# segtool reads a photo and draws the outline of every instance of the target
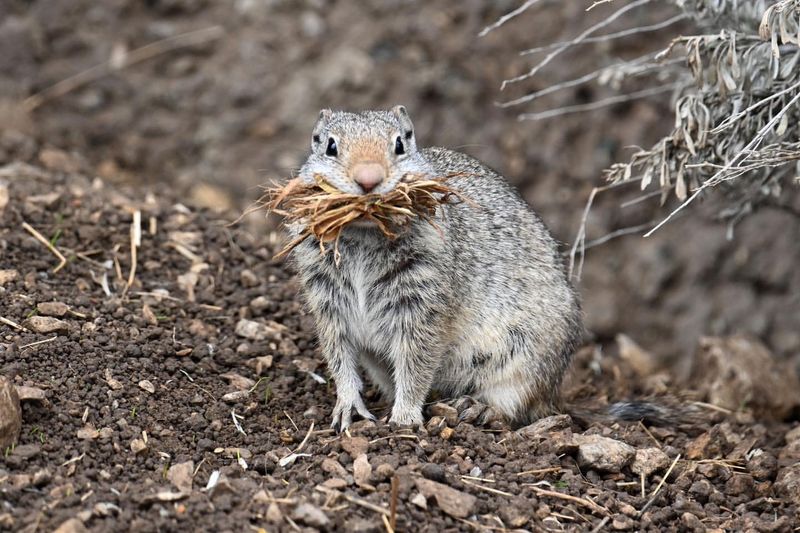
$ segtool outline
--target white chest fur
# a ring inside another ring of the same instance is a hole
[[[348,310],[349,316],[347,320],[353,340],[359,345],[371,347],[377,333],[374,319],[371,312],[370,299],[368,293],[372,281],[366,258],[360,253],[348,270],[349,280],[354,290],[354,297]]]

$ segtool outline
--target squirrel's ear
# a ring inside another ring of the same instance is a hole
[[[413,124],[407,111],[405,107],[401,105],[397,105],[392,108],[392,112],[398,120],[405,135],[406,139],[410,139],[413,134]]]
[[[313,129],[312,134],[313,143],[321,142],[319,136],[325,127],[333,113],[330,109],[324,109],[320,111],[318,119]]]

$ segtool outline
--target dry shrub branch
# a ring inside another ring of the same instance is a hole
[[[648,236],[699,197],[714,189],[721,192],[722,206],[717,213],[732,226],[764,200],[780,198],[800,172],[800,0],[661,0],[675,5],[681,13],[658,23],[597,35],[598,30],[628,18],[623,15],[654,0],[637,0],[626,2],[615,1],[616,11],[571,40],[521,52],[525,54],[544,52],[549,53],[525,74],[508,80],[504,84],[518,83],[530,78],[562,51],[591,42],[608,41],[666,27],[687,17],[700,29],[696,35],[676,37],[663,49],[632,60],[614,63],[567,81],[532,92],[502,105],[515,106],[526,104],[558,90],[594,82],[620,89],[627,80],[646,77],[653,80],[651,89],[639,90],[583,105],[520,114],[519,119],[546,119],[569,113],[588,111],[630,99],[652,97],[660,92],[671,92],[675,120],[672,132],[648,149],[639,149],[628,162],[615,164],[603,173],[611,185],[639,180],[640,188],[661,196],[662,205],[672,196],[679,202],[669,214],[649,229]],[[576,252],[583,254],[586,215],[579,230]]]

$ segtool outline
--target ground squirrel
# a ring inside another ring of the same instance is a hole
[[[322,255],[317,242],[311,236],[293,250],[291,257],[310,311],[315,319],[321,350],[335,381],[337,393],[332,426],[339,432],[350,425],[354,413],[373,419],[362,398],[361,367],[392,405],[390,421],[400,424],[422,424],[424,402],[433,389],[448,399],[467,395],[494,408],[512,423],[522,424],[549,413],[557,406],[560,382],[582,333],[579,301],[565,274],[556,242],[538,217],[503,177],[468,155],[441,148],[418,149],[413,125],[405,108],[397,105],[391,111],[337,112],[323,109],[313,130],[310,155],[298,173],[302,181],[312,184],[317,174],[341,191],[354,194],[385,193],[393,189],[405,175],[448,176],[448,185],[459,192],[465,201],[439,206],[434,220],[438,229],[421,220],[413,221],[401,236],[390,241],[368,221],[356,221],[345,228],[339,241],[340,262],[337,266],[331,254]],[[288,228],[295,237],[303,228]]]

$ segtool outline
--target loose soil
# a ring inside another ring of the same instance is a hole
[[[344,436],[327,429],[335,393],[314,343],[313,325],[300,304],[290,272],[271,258],[278,245],[274,235],[250,233],[228,223],[235,216],[188,208],[169,195],[157,198],[71,173],[18,164],[0,168],[10,202],[0,213],[1,268],[19,273],[0,287],[0,317],[30,329],[43,314],[62,314],[62,303],[63,332],[38,333],[0,324],[0,371],[17,385],[43,389],[45,401],[23,401],[22,437],[0,462],[1,525],[11,531],[48,531],[68,522],[61,531],[189,531],[294,531],[299,530],[386,531],[382,516],[389,514],[395,482],[397,531],[546,530],[715,530],[791,531],[800,526],[800,432],[795,424],[761,421],[745,409],[733,413],[694,403],[694,416],[665,426],[623,425],[595,416],[608,401],[660,389],[652,380],[632,380],[643,354],[623,358],[590,345],[581,351],[566,389],[573,417],[551,417],[517,433],[497,422],[483,428],[457,421],[441,405],[430,408],[440,415],[418,430],[360,421]],[[26,221],[68,257],[68,265],[54,273],[59,261],[21,225]],[[132,221],[141,212],[141,243],[130,288]],[[370,388],[366,401],[377,415],[387,415],[387,408]],[[643,477],[637,462],[654,453],[658,456]],[[54,167],[70,168],[70,159],[49,154]]]

